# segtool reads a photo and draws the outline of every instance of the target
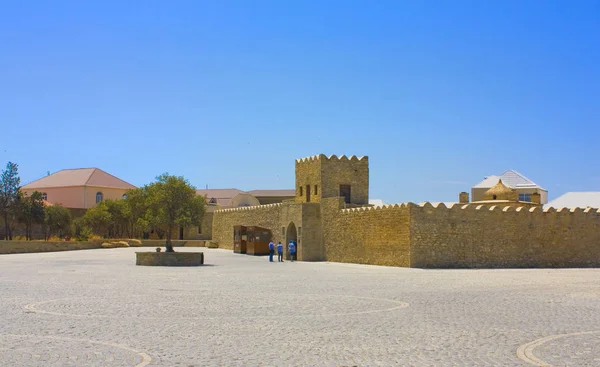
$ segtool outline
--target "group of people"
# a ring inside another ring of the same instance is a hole
[[[288,246],[288,250],[290,255],[290,261],[294,262],[296,255],[296,245],[291,239],[290,242]],[[277,247],[278,258],[278,262],[283,262],[283,246],[281,242],[278,242]],[[272,240],[269,244],[269,261],[273,263],[273,258],[275,251],[275,246]]]

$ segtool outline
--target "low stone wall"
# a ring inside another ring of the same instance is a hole
[[[203,240],[172,240],[173,247],[205,247],[207,241]],[[143,247],[165,247],[166,243],[166,240],[141,240]]]
[[[136,252],[136,265],[147,266],[199,266],[204,264],[204,254],[201,252]]]
[[[0,254],[34,253],[45,252],[66,251],[77,250],[96,249],[101,248],[101,242],[69,242],[63,241],[59,242],[33,241],[0,241]]]

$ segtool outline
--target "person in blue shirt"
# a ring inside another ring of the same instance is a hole
[[[290,257],[290,261],[294,261],[296,254],[296,247],[295,243],[291,240],[290,241],[289,247]]]
[[[274,243],[271,241],[270,240],[269,247],[269,261],[272,262],[273,262],[274,248]]]
[[[283,262],[283,246],[281,242],[279,241],[277,245],[278,259],[279,262]]]

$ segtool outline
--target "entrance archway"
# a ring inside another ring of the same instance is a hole
[[[294,260],[297,260],[299,251],[298,252],[297,230],[295,224],[291,221],[287,228],[286,232],[285,251],[285,258],[286,260],[290,260],[289,246],[290,240],[294,242],[296,245],[296,259]]]

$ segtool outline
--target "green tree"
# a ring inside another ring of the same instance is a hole
[[[61,238],[65,237],[67,235],[71,234],[72,220],[71,212],[66,208],[65,208],[57,204],[45,207],[45,214],[43,226],[44,226],[45,240],[48,240],[51,236],[55,235]]]
[[[12,162],[8,162],[0,177],[0,215],[4,218],[5,234],[6,240],[12,240],[12,234],[10,226],[10,219],[15,213],[18,206],[20,179],[18,175],[18,165]]]
[[[149,226],[149,222],[147,218],[148,206],[148,191],[146,187],[129,190],[126,197],[123,201],[125,205],[125,213],[128,217],[129,220],[128,225],[129,227],[127,231],[129,237],[141,237],[140,235],[143,231],[147,230]]]
[[[25,225],[26,240],[32,240],[32,227],[36,224],[42,224],[44,221],[44,204],[42,194],[35,190],[30,197],[20,192],[18,196],[17,217],[19,222]]]
[[[108,210],[108,207],[104,201],[96,206],[87,210],[85,214],[82,218],[83,224],[91,230],[95,234],[104,237],[108,237],[109,233],[112,223],[112,219],[111,215]]]
[[[108,212],[110,215],[110,222],[108,227],[108,231],[109,237],[114,238],[122,237],[125,233],[129,238],[129,232],[128,230],[131,217],[128,212],[128,209],[125,200],[106,200],[102,202],[106,207]]]
[[[157,181],[151,184],[146,187],[148,208],[147,217],[149,222],[152,226],[164,229],[167,233],[166,240],[166,252],[174,252],[171,240],[174,229],[179,226],[183,227],[193,225],[199,225],[204,214],[205,210],[204,206],[205,202],[203,197],[196,194],[196,189],[182,177],[172,176],[165,173],[157,177]]]

